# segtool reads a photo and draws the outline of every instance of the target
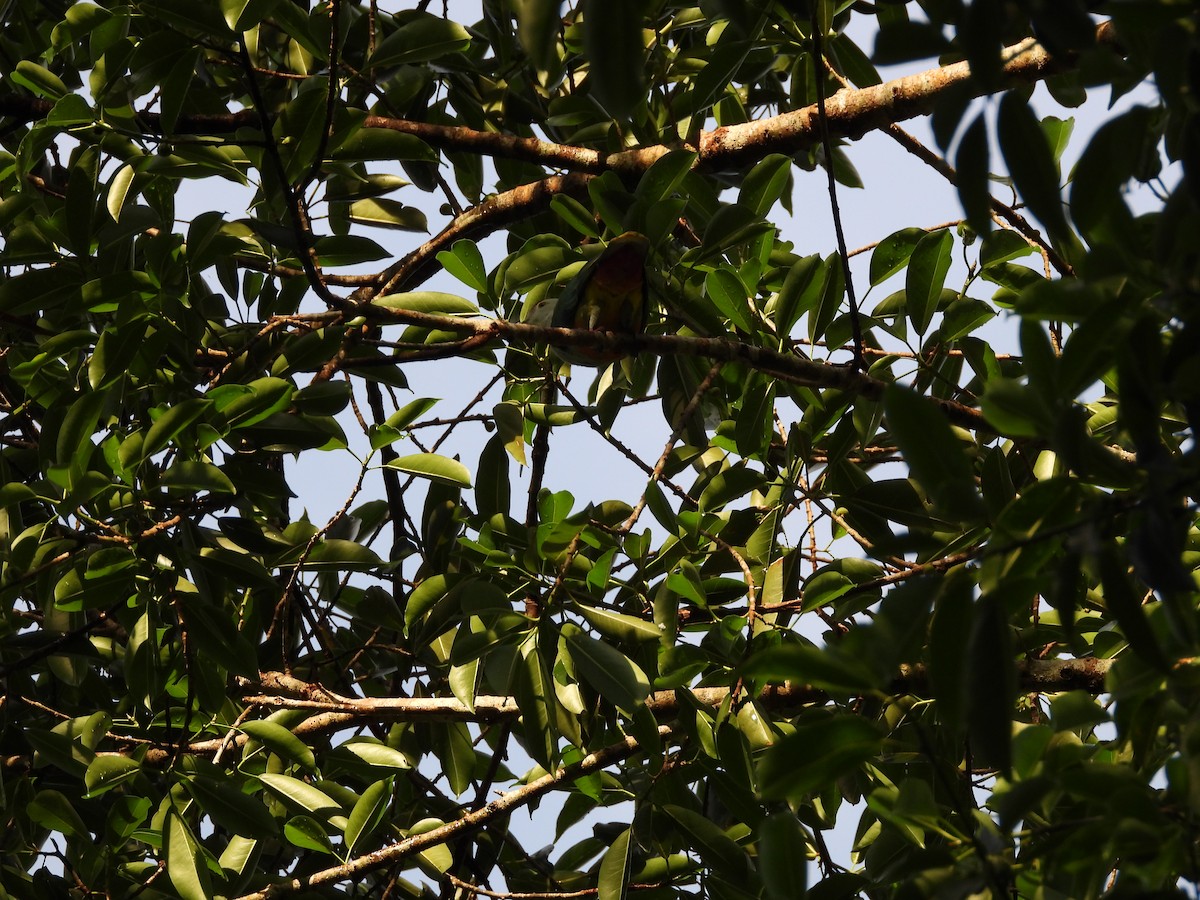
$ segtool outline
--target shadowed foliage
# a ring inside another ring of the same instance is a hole
[[[1197,895],[1200,733],[1196,428],[1200,417],[1200,47],[1191,3],[1145,2],[500,0],[405,5],[347,0],[8,0],[0,17],[0,898],[496,897],[1009,898],[1175,897]],[[847,246],[840,207],[865,190],[882,217],[914,170],[957,191],[960,212],[909,209],[907,228],[855,223],[863,248]],[[891,139],[895,173],[864,178],[854,164],[863,134]]]

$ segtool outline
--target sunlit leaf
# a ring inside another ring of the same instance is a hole
[[[386,464],[391,468],[440,483],[470,488],[472,483],[469,470],[460,462],[437,454],[426,453],[406,456],[391,460]]]

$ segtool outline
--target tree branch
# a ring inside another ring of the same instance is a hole
[[[356,718],[384,718],[395,721],[496,723],[516,719],[522,714],[516,699],[510,696],[477,696],[472,708],[453,698],[361,698],[338,695],[320,685],[308,683],[279,672],[264,672],[259,686],[284,692],[293,696],[258,694],[244,696],[244,702],[280,709],[299,709],[341,714]],[[1110,659],[1084,658],[1080,659],[1019,660],[1016,664],[1021,690],[1027,693],[1044,692],[1050,693],[1078,689],[1097,695],[1105,690],[1105,678],[1112,664]],[[785,712],[829,698],[825,691],[807,685],[773,684],[762,689],[754,699],[774,711]],[[928,676],[924,666],[904,666],[887,687],[887,692],[894,695],[912,694],[927,695],[929,690]],[[675,691],[659,691],[648,696],[645,705],[659,722],[670,722],[679,712],[679,700]],[[728,698],[730,689],[723,687],[692,688],[688,693],[697,702],[715,709]]]
[[[362,127],[395,131],[416,136],[436,149],[472,152],[488,156],[515,159],[574,172],[596,174],[609,170],[632,176],[639,175],[672,148],[662,144],[612,153],[531,138],[382,116],[366,116]],[[838,91],[826,100],[826,112],[831,138],[851,138],[929,113],[939,97],[953,88],[968,87],[976,97],[989,92],[982,83],[972,83],[969,63],[960,62],[901,77],[876,86]],[[700,134],[698,167],[708,170],[736,169],[776,151],[790,155],[816,144],[820,135],[817,104],[767,119],[714,129]],[[1073,67],[1074,55],[1055,57],[1032,37],[1002,50],[1005,63],[998,89],[1038,81]],[[172,134],[228,134],[257,123],[253,109],[227,113],[182,115],[178,118]],[[26,123],[47,117],[54,103],[23,95],[0,96],[0,115]],[[137,115],[138,122],[150,133],[164,134],[159,114],[148,112]],[[1116,47],[1116,31],[1108,21],[1097,26],[1097,42]]]
[[[885,130],[889,125],[931,113],[938,97],[955,88],[967,88],[975,97],[988,93],[980,82],[973,82],[969,64],[964,61],[943,66],[869,87],[838,91],[825,101],[825,112],[831,136],[855,139],[875,130]],[[720,128],[700,135],[700,166],[716,170],[738,169],[773,152],[792,154],[811,146],[819,140],[819,113],[816,103],[806,107],[768,119]],[[998,89],[1041,80],[1070,68],[1074,61],[1072,57],[1055,58],[1032,37],[1001,50],[1004,63]],[[1097,26],[1097,42],[1115,46],[1115,31],[1108,21]]]
[[[494,800],[481,808],[442,826],[398,842],[340,865],[273,885],[262,891],[242,896],[239,900],[264,900],[319,885],[333,883],[379,869],[458,836],[478,830],[507,812],[525,806],[562,784],[570,782],[635,755],[642,748],[634,737],[627,737],[620,741],[588,755],[576,763],[564,766]],[[660,737],[667,737],[672,731],[670,726],[659,726]]]
[[[548,343],[555,346],[582,347],[633,356],[640,352],[702,356],[714,360],[740,362],[773,377],[806,386],[838,389],[874,400],[881,399],[887,383],[848,367],[819,362],[807,358],[722,338],[708,338],[673,335],[630,335],[579,329],[554,328],[498,319],[451,317],[373,303],[358,306],[357,311],[366,317],[526,343]],[[934,398],[942,411],[952,423],[971,430],[1000,433],[977,410],[953,401]],[[354,368],[355,361],[348,358],[343,367]],[[404,356],[396,356],[395,363],[404,362]]]

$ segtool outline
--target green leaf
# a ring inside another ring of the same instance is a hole
[[[374,551],[360,543],[344,539],[326,538],[315,545],[303,561],[302,568],[307,571],[330,571],[335,572],[358,571],[370,571],[378,568],[384,564],[382,558]]]
[[[320,237],[316,240],[314,248],[323,266],[334,268],[373,262],[388,257],[388,253],[377,241],[358,235],[332,235]],[[374,201],[361,201],[365,203]]]
[[[992,230],[991,209],[991,200],[989,188],[989,149],[986,118],[981,112],[962,135],[955,159],[957,174],[956,184],[961,202],[968,222],[977,233],[986,234]]]
[[[545,632],[532,631],[522,643],[520,660],[514,674],[513,692],[522,713],[520,724],[524,749],[538,764],[547,769],[554,769],[558,760],[558,731],[556,720],[558,705],[552,676],[549,669],[550,663],[539,651]]]
[[[684,178],[696,163],[697,155],[694,151],[683,149],[673,149],[659,158],[642,174],[635,192],[640,201],[649,204],[654,204],[672,195],[676,192]]]
[[[385,198],[367,198],[354,201],[350,204],[348,215],[351,221],[360,224],[423,233],[428,233],[428,224],[425,214],[418,208],[405,205],[397,201]]]
[[[946,341],[957,341],[975,331],[996,316],[995,310],[987,303],[963,297],[954,301],[945,309],[939,329],[940,339]]]
[[[525,419],[520,407],[515,403],[508,402],[497,404],[493,409],[493,419],[496,427],[497,435],[507,453],[520,465],[526,465],[525,438]]]
[[[882,736],[873,724],[855,715],[834,715],[801,725],[765,751],[758,769],[759,788],[765,797],[798,800],[823,788],[877,755],[882,748]]]
[[[292,844],[300,849],[332,854],[333,847],[325,828],[313,818],[305,815],[298,815],[288,820],[283,829],[285,838]]]
[[[205,814],[211,817],[216,824],[232,833],[258,839],[270,838],[278,833],[276,822],[260,798],[248,795],[229,781],[203,776],[197,776],[186,779],[187,788]]]
[[[739,195],[739,204],[748,208],[758,215],[765,216],[779,200],[791,178],[792,158],[781,154],[768,154],[752,168],[743,181]]]
[[[906,279],[906,301],[909,318],[915,331],[922,335],[927,330],[942,294],[946,275],[949,270],[954,238],[946,228],[931,233],[921,238],[913,249],[909,263]]]
[[[466,50],[470,43],[470,35],[463,26],[442,17],[421,12],[417,14],[378,44],[369,61],[370,67],[393,67],[401,65],[422,63]]]
[[[84,783],[87,793],[85,798],[90,799],[101,795],[122,783],[135,777],[141,772],[141,766],[137,761],[125,757],[104,755],[96,757],[88,767],[84,775]]]
[[[706,864],[732,879],[745,879],[750,869],[747,854],[723,830],[704,815],[682,806],[667,804],[662,809],[674,822],[691,847],[697,851]]]
[[[711,271],[706,278],[705,285],[708,297],[713,301],[720,313],[736,327],[752,334],[756,329],[747,300],[747,292],[737,275],[728,269],[722,268]]]
[[[58,100],[46,120],[49,125],[61,128],[71,128],[82,125],[89,125],[95,122],[97,118],[97,113],[87,102],[83,97],[73,93],[69,93]]]
[[[791,266],[775,301],[774,317],[777,331],[782,336],[789,335],[801,316],[812,309],[821,295],[826,276],[825,264],[818,255],[812,255],[799,260]]]
[[[691,91],[685,94],[675,106],[674,112],[675,116],[690,115],[697,116],[705,112],[724,92],[745,60],[752,46],[752,42],[728,37],[734,33],[732,28],[724,33],[723,38],[707,55],[707,61],[700,73],[691,81]]]
[[[808,685],[819,689],[852,694],[861,694],[875,689],[874,679],[864,660],[844,660],[827,648],[819,648],[805,644],[789,644],[756,653],[742,668],[743,675],[763,681],[776,683],[785,682]]]
[[[155,420],[148,430],[141,449],[141,458],[145,459],[164,449],[173,440],[210,410],[213,404],[210,400],[202,398],[190,398],[168,408]]]
[[[635,708],[643,702],[650,692],[649,682],[644,672],[630,659],[609,645],[590,637],[576,627],[564,625],[563,634],[580,677],[590,685],[605,699],[627,715],[632,715]]]
[[[442,484],[470,488],[472,484],[469,470],[461,462],[433,453],[423,453],[396,458],[388,462],[386,466]]]
[[[590,606],[577,602],[574,607],[593,627],[605,637],[630,643],[646,641],[658,641],[661,637],[661,632],[655,624],[638,617],[613,611],[606,608]]]
[[[1011,631],[1002,599],[993,593],[986,593],[977,606],[969,646],[967,679],[969,702],[967,708],[968,729],[976,761],[983,765],[998,769],[1007,776],[1011,768],[1012,756],[1012,726],[1016,693],[1016,680]]]
[[[702,511],[718,510],[735,500],[740,499],[763,486],[764,479],[761,473],[739,463],[713,476],[702,490],[697,507]]]
[[[949,572],[938,590],[935,609],[930,624],[928,661],[929,674],[939,720],[953,734],[958,734],[965,725],[967,708],[969,704],[966,673],[968,664],[969,642],[973,618],[972,583],[965,570],[958,568]]]
[[[345,830],[344,839],[347,852],[352,854],[363,839],[370,837],[383,821],[386,815],[390,802],[392,790],[392,778],[387,778],[373,783],[365,790],[353,807]]]
[[[374,299],[373,304],[387,308],[443,315],[479,315],[479,309],[477,305],[457,295],[432,291],[424,291],[387,295]]]
[[[929,234],[921,228],[909,227],[893,233],[879,242],[872,253],[869,271],[871,284],[876,285],[907,266],[913,252],[918,243]]]
[[[536,0],[519,4],[516,8],[518,27],[518,36],[523,47],[538,70],[543,71],[549,70],[556,61],[556,44],[561,29],[560,0]]]
[[[600,237],[601,231],[598,227],[593,214],[580,202],[567,194],[557,194],[551,201],[551,208],[556,214],[561,219],[582,235],[595,238]]]
[[[220,0],[220,5],[223,16],[230,29],[236,33],[245,32],[257,26],[273,12],[279,0]]]
[[[68,837],[87,838],[91,833],[69,799],[61,792],[50,789],[44,789],[37,792],[30,802],[26,811],[30,820],[49,830],[57,832]]]
[[[400,408],[385,420],[385,426],[400,432],[404,431],[410,425],[434,407],[439,401],[435,398],[417,398]]]
[[[1052,417],[1037,391],[1008,378],[996,377],[988,380],[985,390],[980,400],[982,410],[989,423],[1003,434],[1018,437],[1035,437],[1053,432]]]
[[[598,871],[597,887],[598,891],[598,900],[623,900],[627,895],[632,857],[632,828],[626,828],[612,841],[601,860]]]
[[[418,853],[418,859],[423,863],[423,867],[428,873],[431,869],[435,877],[444,874],[453,864],[454,859],[447,844],[443,843],[434,845],[423,850]],[[442,820],[435,817],[427,817],[416,822],[408,832],[408,836],[416,836],[432,832],[445,827],[446,823]]]
[[[436,162],[436,153],[423,141],[414,135],[382,128],[363,128],[358,129],[349,139],[342,142],[333,152],[333,160],[352,162],[378,160],[420,162]]]
[[[1125,239],[1134,225],[1124,194],[1124,188],[1137,171],[1147,152],[1158,153],[1146,147],[1153,133],[1152,123],[1153,111],[1139,106],[1105,124],[1093,135],[1072,174],[1070,204],[1073,220],[1082,233],[1091,241],[1108,240],[1118,243]]]
[[[1151,629],[1140,599],[1131,587],[1128,574],[1122,567],[1122,555],[1111,548],[1106,552],[1097,553],[1097,558],[1106,605],[1120,626],[1122,632],[1134,651],[1150,664],[1163,671],[1167,670],[1170,666],[1162,647]]]
[[[0,487],[0,507],[27,500],[34,499],[38,494],[26,484],[19,482],[11,482]]]
[[[966,445],[957,437],[941,411],[932,401],[901,385],[891,384],[885,389],[883,404],[890,432],[897,442],[914,477],[933,501],[936,509],[952,519],[968,522],[976,520],[984,510],[976,487],[974,469],[966,451]]]
[[[107,328],[100,334],[93,354],[88,364],[88,381],[93,390],[99,390],[112,384],[126,375],[131,364],[143,348],[150,319],[139,317],[129,322]]]
[[[341,745],[338,749],[348,753],[367,765],[378,768],[400,770],[411,768],[411,763],[404,753],[385,745],[366,740],[351,740]]]
[[[467,790],[476,773],[477,757],[470,736],[465,725],[461,723],[453,723],[443,731],[444,737],[436,753],[453,795],[461,795]]]
[[[758,872],[765,889],[767,900],[790,900],[802,894],[807,884],[807,845],[802,828],[795,814],[789,810],[772,814],[763,819],[758,828],[757,853]]]
[[[815,342],[824,337],[826,330],[840,309],[845,295],[845,275],[841,258],[835,253],[826,258],[824,262],[827,277],[823,280],[821,293],[813,311],[809,316],[809,340]]]
[[[1058,171],[1044,131],[1025,100],[1016,92],[1011,91],[1004,94],[1000,102],[997,123],[999,143],[1006,163],[1016,185],[1033,214],[1045,225],[1055,239],[1061,239],[1069,233],[1063,210]]]
[[[340,814],[342,810],[341,805],[326,793],[306,782],[284,774],[265,773],[258,776],[260,781],[276,796],[290,807],[312,813],[322,820],[329,820],[330,816]]]
[[[206,900],[213,896],[209,875],[195,839],[177,811],[172,806],[167,812],[163,830],[163,839],[167,873],[172,884],[184,900]]]
[[[583,40],[588,69],[587,83],[593,96],[613,118],[625,117],[645,100],[643,59],[645,50],[642,27],[642,5],[636,0],[582,0],[583,24]]]
[[[449,274],[481,293],[488,292],[488,283],[486,267],[476,242],[460,239],[453,244],[450,251],[440,251],[436,257]]]
[[[118,221],[130,187],[134,179],[135,171],[131,165],[126,164],[120,168],[111,180],[106,201],[106,207],[109,214],[114,221]]]
[[[410,628],[435,606],[448,592],[451,580],[447,575],[437,574],[423,580],[414,587],[408,598],[404,608],[404,614],[406,627]],[[455,584],[461,580],[461,576],[454,576]]]
[[[239,877],[244,876],[249,868],[258,858],[261,845],[258,840],[246,838],[240,835],[234,835],[218,859],[218,864],[223,871]]]
[[[225,473],[211,463],[195,460],[181,460],[168,468],[163,474],[161,482],[164,486],[193,491],[206,491],[214,493],[237,494],[237,488]]]
[[[42,97],[54,100],[61,98],[71,92],[60,78],[41,65],[29,60],[19,60],[10,74],[13,82],[32,91]]]
[[[66,462],[71,462],[74,469],[81,475],[80,467],[87,461],[79,458],[78,448],[91,443],[92,436],[96,429],[100,415],[108,398],[107,392],[87,392],[71,405],[62,422],[56,443],[57,459]]]
[[[315,768],[316,760],[312,750],[287,728],[275,722],[266,720],[255,720],[242,723],[240,729],[261,743],[277,754],[310,770]]]

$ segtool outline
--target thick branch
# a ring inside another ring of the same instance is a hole
[[[611,170],[636,177],[672,148],[660,145],[607,154],[597,150],[511,135],[381,116],[367,116],[362,127],[397,131],[417,136],[434,148],[523,160],[548,167],[593,174]],[[940,96],[953,89],[965,87],[976,97],[989,92],[982,83],[972,82],[969,64],[961,61],[865,88],[840,90],[825,101],[830,137],[851,138],[929,113]],[[772,152],[792,154],[814,145],[819,138],[817,105],[813,105],[774,117],[718,129],[700,134],[698,167],[709,170],[737,169]],[[1071,56],[1054,57],[1032,37],[1005,49],[1001,87],[1035,82],[1070,68],[1076,60]],[[251,109],[222,114],[181,115],[175,125],[173,134],[226,134],[257,124]],[[27,122],[47,117],[54,104],[24,95],[0,96],[0,116]],[[158,113],[141,113],[137,120],[149,133],[164,133]],[[1115,45],[1115,31],[1107,21],[1097,27],[1097,41]]]
[[[486,724],[515,721],[522,714],[513,696],[478,696],[471,708],[452,698],[371,698],[347,697],[280,672],[264,672],[256,684],[239,678],[242,688],[262,692],[244,695],[243,702],[271,709],[302,709],[314,713],[291,730],[298,736],[326,734],[372,721],[469,722]],[[1079,689],[1094,695],[1103,693],[1111,659],[1079,659],[1021,660],[1016,663],[1021,691],[1028,693],[1053,693]],[[807,685],[767,685],[755,700],[780,714],[829,699],[826,692]],[[889,693],[929,696],[928,678],[923,666],[906,666],[888,686]],[[178,747],[137,740],[128,749],[119,752],[103,751],[97,755],[125,755],[133,748],[141,752],[143,763],[160,767],[176,760]],[[648,696],[646,706],[660,722],[671,722],[678,713],[678,697],[674,691],[659,691]],[[728,698],[727,687],[693,688],[689,693],[695,701],[716,709]],[[227,744],[225,736],[192,743],[183,748],[185,753],[211,757]],[[13,756],[0,759],[0,767],[16,769],[28,769],[28,757]],[[235,747],[245,744],[250,738],[241,732],[228,741]],[[116,741],[131,741],[121,735],[108,735]]]
[[[261,687],[285,693],[292,696],[259,694],[243,697],[244,702],[272,708],[303,709],[316,712],[337,713],[357,718],[431,722],[453,721],[487,723],[516,719],[522,714],[515,698],[506,696],[479,696],[472,709],[454,698],[361,698],[340,696],[318,685],[301,681],[283,673],[261,673]],[[1105,690],[1105,678],[1113,661],[1106,659],[1085,659],[1018,660],[1017,669],[1021,690],[1026,693],[1053,693],[1079,689],[1098,695]],[[825,691],[807,685],[783,684],[766,686],[756,699],[765,707],[783,713],[829,698]],[[924,666],[906,666],[888,686],[888,694],[928,695],[930,686]],[[658,691],[647,697],[646,706],[660,722],[670,722],[678,714],[679,700],[675,691]],[[689,694],[698,703],[717,709],[727,698],[729,691],[724,686],[690,689]]]
[[[966,61],[947,65],[866,88],[839,90],[824,102],[831,137],[858,138],[871,131],[885,129],[892,124],[925,115],[931,112],[938,98],[954,88],[967,88],[974,97],[989,93],[981,82],[972,82],[970,65]],[[736,169],[773,152],[793,154],[816,143],[820,134],[817,104],[768,119],[720,128],[702,134],[700,140],[700,166],[716,170]],[[1068,69],[1075,61],[1069,57],[1055,58],[1032,37],[1003,49],[1002,87],[1034,82]],[[1097,41],[1112,44],[1116,40],[1112,27],[1106,22],[1097,27]]]

